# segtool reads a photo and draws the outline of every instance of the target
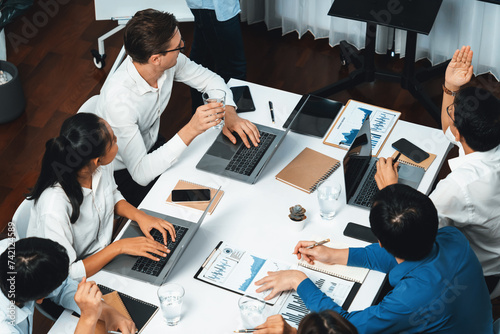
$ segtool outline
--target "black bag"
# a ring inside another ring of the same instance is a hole
[[[34,0],[0,0],[0,14],[1,12],[0,21],[0,30],[2,30],[7,24],[11,22],[17,17],[23,14],[27,9],[33,5]]]

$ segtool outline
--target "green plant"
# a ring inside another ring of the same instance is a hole
[[[292,220],[297,221],[301,221],[307,218],[305,215],[306,209],[305,209],[300,205],[297,205],[290,207],[290,211],[289,218]]]

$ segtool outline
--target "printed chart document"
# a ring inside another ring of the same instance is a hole
[[[329,132],[323,143],[329,145],[347,150],[350,147],[363,123],[367,116],[370,116],[371,138],[373,156],[377,156],[400,116],[400,112],[395,111],[379,107],[353,100],[349,100]]]
[[[274,271],[290,269],[290,265],[252,254],[244,250],[236,248],[221,241],[206,260],[195,276],[195,278],[210,284],[241,294],[245,294],[259,298],[263,298],[266,294],[262,295],[255,292],[257,286],[253,283],[268,275],[267,271]],[[273,305],[279,300],[285,297],[281,294],[268,301],[268,304]]]
[[[302,267],[300,270],[304,272],[312,280],[316,286],[336,303],[346,310],[348,309],[360,287],[361,287],[361,284],[339,278],[310,270]],[[294,291],[288,293],[278,313],[282,315],[285,320],[293,327],[298,328],[298,326],[303,317],[310,313],[302,300],[297,293]]]

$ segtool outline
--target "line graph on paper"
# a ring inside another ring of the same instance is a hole
[[[350,100],[343,110],[337,121],[333,126],[324,142],[325,144],[348,149],[353,142],[364,121],[369,115],[371,131],[372,154],[377,155],[386,139],[400,116],[399,112],[378,107],[352,100]]]

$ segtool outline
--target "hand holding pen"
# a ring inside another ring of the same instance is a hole
[[[330,248],[322,246],[322,245],[330,241],[330,238],[319,242],[311,241],[299,241],[295,247],[293,254],[296,254],[298,259],[302,259],[311,264],[314,264],[314,261],[317,260],[321,262],[327,261],[325,250]]]

